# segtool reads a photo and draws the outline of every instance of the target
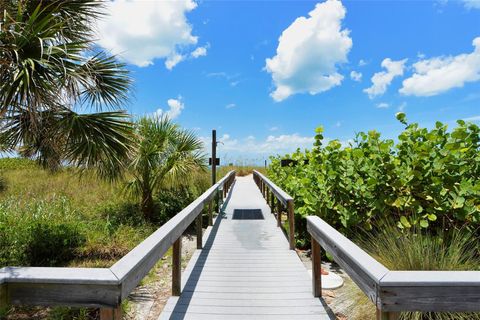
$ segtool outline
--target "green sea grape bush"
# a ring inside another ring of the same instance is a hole
[[[473,230],[477,229],[480,224],[480,155],[479,151],[480,129],[477,125],[459,120],[456,127],[447,131],[447,125],[437,121],[433,129],[422,128],[416,123],[408,123],[404,113],[399,113],[396,118],[405,125],[404,131],[398,136],[398,140],[383,139],[378,131],[361,132],[356,135],[355,139],[346,145],[337,140],[325,142],[322,126],[316,129],[315,141],[312,150],[298,151],[286,157],[299,161],[297,166],[281,167],[280,162],[282,156],[272,157],[268,175],[279,186],[294,197],[297,219],[297,228],[300,241],[307,239],[304,216],[317,215],[346,234],[354,234],[356,229],[370,230],[381,226],[382,221],[393,220],[399,228],[410,228],[414,226],[432,230],[462,227]]]

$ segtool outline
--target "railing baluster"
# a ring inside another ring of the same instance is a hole
[[[196,224],[197,242],[197,249],[202,249],[203,247],[203,242],[202,238],[203,234],[203,210],[202,210],[196,219]]]
[[[294,210],[294,206],[293,199],[292,199],[288,201],[287,202],[288,220],[289,224],[289,237],[290,249],[293,250],[295,249],[295,237]]]
[[[122,320],[122,309],[120,305],[119,307],[115,308],[101,308],[100,311],[100,320]]]
[[[212,205],[212,201],[211,199],[208,203],[208,222],[209,226],[213,226],[213,216]]]
[[[383,312],[379,309],[377,307],[376,315],[376,319],[379,320],[396,320],[399,318],[399,314],[398,313],[390,312]]]
[[[279,201],[277,216],[277,227],[281,227],[282,225],[281,221],[282,219],[283,206]]]
[[[181,262],[182,240],[181,235],[174,243],[172,247],[172,295],[175,296],[180,296],[181,292]]]
[[[314,237],[311,237],[311,250],[312,272],[312,289],[314,297],[322,297],[321,278],[321,248],[319,244]]]

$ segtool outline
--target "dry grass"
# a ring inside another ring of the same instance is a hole
[[[391,270],[478,270],[480,265],[479,239],[475,237],[474,233],[463,230],[454,230],[433,234],[423,230],[412,229],[403,231],[393,225],[387,223],[382,231],[374,234],[366,234],[359,242],[360,246],[368,252],[376,259]],[[348,281],[345,288],[339,296],[339,304],[343,304],[343,309],[349,319],[362,320],[375,319],[375,306],[352,281]],[[401,314],[400,320],[480,320],[480,313],[432,313],[406,312]]]

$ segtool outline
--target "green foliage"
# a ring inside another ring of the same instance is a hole
[[[86,114],[85,107],[99,109],[123,107],[130,93],[131,80],[124,64],[117,61],[116,57],[101,51],[95,45],[95,21],[104,14],[104,1],[40,1],[28,0],[24,1],[8,0],[0,2],[0,106],[0,143],[3,151],[15,151],[23,156],[38,160],[44,167],[56,170],[64,163],[74,164],[82,168],[95,168],[102,177],[115,178],[129,150],[132,128],[127,114],[122,111],[101,112]]]
[[[37,164],[33,161],[29,159],[23,158],[0,158],[0,172],[7,170],[19,169],[36,168]]]
[[[78,226],[67,223],[49,223],[36,223],[29,229],[30,238],[26,247],[26,256],[27,264],[33,266],[56,266],[61,265],[71,260],[75,257],[75,250],[86,242],[85,236],[81,234]]]
[[[146,220],[154,221],[154,194],[166,186],[185,186],[191,181],[189,177],[196,171],[205,169],[205,157],[202,152],[203,148],[203,143],[193,132],[183,129],[166,117],[157,118],[143,117],[135,123],[135,139],[128,165],[128,173],[131,177],[126,186],[126,190],[133,196],[140,199],[140,208]]]
[[[21,202],[18,198],[10,197],[0,203],[0,235],[0,266],[11,265],[40,266],[53,266],[64,265],[75,257],[75,250],[84,244],[86,240],[82,233],[82,223],[77,214],[72,208],[68,200],[64,197],[58,197],[49,201],[31,201]]]
[[[355,140],[344,147],[338,140],[329,141],[325,146],[321,127],[316,130],[315,142],[312,151],[298,151],[288,157],[298,161],[299,166],[282,168],[280,162],[281,157],[274,157],[268,171],[269,177],[282,188],[294,197],[296,210],[298,239],[307,239],[303,216],[318,215],[335,227],[348,235],[353,235],[358,228],[369,230],[377,226],[377,220],[388,219],[395,222],[399,228],[408,229],[414,227],[437,230],[455,227],[476,228],[480,225],[480,179],[479,126],[459,120],[453,130],[447,132],[447,126],[439,122],[431,129],[422,128],[416,123],[408,124],[404,114],[397,114],[397,118],[406,125],[405,129],[398,137],[398,142],[381,138],[380,133],[374,131],[357,133]],[[301,160],[309,160],[308,165]]]

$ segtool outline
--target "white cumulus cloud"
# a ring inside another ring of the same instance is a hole
[[[153,116],[158,117],[166,116],[170,119],[172,119],[172,120],[176,118],[180,115],[184,108],[184,104],[182,100],[182,97],[178,97],[177,99],[168,99],[167,104],[169,108],[165,110],[161,108],[157,109],[154,113]]]
[[[377,72],[371,77],[372,86],[363,90],[364,92],[368,94],[370,98],[374,98],[376,96],[384,94],[394,78],[398,76],[402,76],[404,72],[405,64],[407,59],[396,61],[391,60],[390,58],[387,58],[382,61],[381,66],[387,70],[385,71]]]
[[[357,82],[361,81],[362,77],[362,73],[360,72],[355,71],[351,71],[350,76],[353,81],[357,81]]]
[[[447,91],[453,88],[462,87],[468,82],[472,82],[480,80],[480,36],[473,40],[474,51],[469,54],[460,54],[456,56],[438,57],[421,60],[412,65],[415,71],[413,75],[403,81],[403,85],[399,92],[406,95],[423,96],[433,96]]]
[[[192,35],[192,28],[187,19],[186,14],[196,8],[197,4],[192,0],[166,1],[116,0],[106,2],[106,11],[108,15],[98,23],[99,38],[98,43],[106,49],[118,54],[127,62],[142,67],[153,64],[154,59],[165,59],[166,68],[170,69],[189,56],[184,51],[198,43],[198,37]],[[191,57],[194,58],[202,55],[203,47],[199,47],[192,52]]]
[[[279,38],[279,43],[274,57],[266,59],[266,71],[271,73],[273,82],[276,88],[270,95],[276,101],[281,101],[296,93],[308,93],[314,95],[328,90],[340,84],[344,77],[337,70],[337,64],[347,62],[347,56],[352,46],[352,40],[349,36],[349,30],[343,29],[341,24],[347,11],[339,0],[328,0],[322,3],[317,4],[307,17],[299,17],[285,30]]]

